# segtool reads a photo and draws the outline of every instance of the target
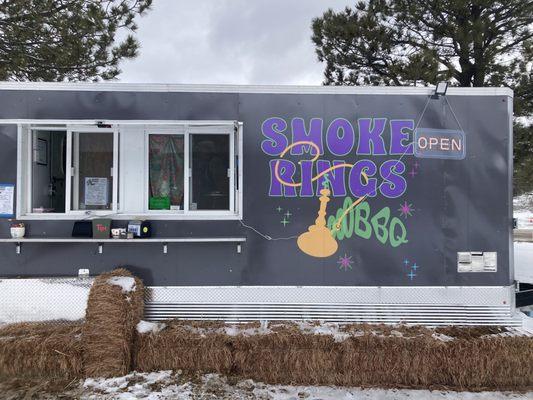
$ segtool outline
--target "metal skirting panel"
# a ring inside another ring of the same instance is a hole
[[[261,320],[318,320],[340,322],[386,323],[390,324],[399,323],[430,325],[494,325],[521,326],[521,320],[514,313],[514,287],[298,287],[264,286],[226,287],[148,287],[146,297],[145,318],[152,321],[174,318],[185,319],[224,320],[238,322]]]
[[[318,320],[339,322],[400,323],[431,325],[492,325],[521,326],[521,320],[514,310],[514,287],[345,287],[233,286],[213,287],[146,287],[145,319],[154,321],[174,318],[185,319],[224,320],[231,322],[262,320]],[[27,321],[71,320],[84,318],[88,295],[93,278],[67,278],[0,279],[0,324]]]
[[[79,320],[85,317],[88,295],[93,282],[93,278],[64,277],[56,278],[0,279],[0,323],[32,322],[56,320]]]

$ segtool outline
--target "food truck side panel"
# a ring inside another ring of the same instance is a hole
[[[451,89],[447,98],[432,99],[425,95],[379,94],[241,93],[13,90],[0,92],[0,116],[5,120],[210,120],[240,121],[243,125],[243,219],[226,221],[168,220],[152,221],[154,236],[161,237],[244,236],[247,240],[239,254],[234,243],[182,243],[171,245],[166,255],[157,244],[110,244],[101,255],[92,244],[27,244],[20,255],[15,254],[13,244],[1,243],[0,274],[5,277],[54,276],[73,276],[81,268],[89,268],[92,275],[119,266],[126,266],[143,278],[148,285],[162,286],[257,285],[318,286],[505,286],[511,284],[509,242],[511,231],[511,169],[510,97],[503,95],[455,95]],[[322,189],[328,189],[325,221],[338,248],[332,255],[311,256],[304,251],[296,238],[317,222]],[[17,183],[17,126],[3,123],[0,129],[0,182]],[[410,147],[415,126],[427,140],[442,135],[449,140],[461,134],[464,156],[435,152],[418,158]],[[489,272],[458,272],[458,252],[496,252],[496,269]],[[27,220],[29,237],[69,237],[72,229],[73,220]],[[2,219],[0,225],[4,237],[9,234],[8,220]],[[330,169],[325,180],[319,173],[341,163],[347,166]],[[311,161],[316,153],[311,142],[321,150],[317,160]],[[358,206],[348,210],[359,198],[363,198]],[[114,221],[115,226],[123,226],[127,221]],[[306,143],[286,149],[299,140]],[[339,221],[345,209],[347,215]]]

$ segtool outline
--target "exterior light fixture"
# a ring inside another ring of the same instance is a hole
[[[435,90],[435,95],[438,96],[442,96],[446,95],[447,90],[449,83],[450,82],[444,81],[440,82],[438,82],[436,87]]]

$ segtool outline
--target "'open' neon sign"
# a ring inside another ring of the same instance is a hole
[[[444,130],[419,128],[415,130],[414,145],[414,153],[416,157],[425,158],[452,159],[456,159],[460,160],[465,158],[465,136],[463,131],[453,130]]]

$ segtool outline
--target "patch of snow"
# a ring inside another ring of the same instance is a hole
[[[142,373],[138,373],[134,372],[123,377],[104,379],[86,379],[82,386],[84,390],[81,399],[91,400],[104,399],[122,400],[139,399],[147,399],[151,400],[162,399],[193,399],[193,394],[191,390],[192,385],[189,381],[182,384],[178,384],[175,374],[171,371],[158,371],[160,372]]]
[[[262,326],[258,328],[250,328],[242,329],[239,327],[234,325],[232,326],[227,326],[220,330],[218,330],[219,333],[223,333],[229,336],[237,336],[239,335],[248,336],[273,333],[268,327]]]
[[[339,324],[335,323],[326,323],[314,324],[304,321],[302,322],[297,322],[298,326],[302,333],[308,334],[323,335],[328,335],[333,336],[335,342],[341,342],[352,336],[348,333],[339,331]]]
[[[122,292],[124,293],[128,293],[136,290],[136,288],[135,281],[133,277],[123,277],[117,276],[119,277],[115,277],[109,278],[107,282],[112,285],[118,286],[122,288]]]
[[[157,333],[164,329],[167,325],[163,323],[154,323],[141,320],[137,325],[136,328],[138,333],[142,334],[151,333]]]
[[[239,381],[233,385],[229,384],[226,377],[216,374],[205,374],[198,383],[189,382],[180,375],[169,370],[149,373],[132,373],[123,377],[106,379],[86,379],[82,386],[83,391],[79,398],[87,400],[101,399],[105,400],[116,399],[120,400],[139,399],[153,400],[174,399],[232,399],[241,400],[248,399],[293,400],[297,399],[346,400],[410,400],[414,399],[441,400],[473,400],[490,399],[495,400],[520,399],[531,399],[533,392],[525,393],[501,392],[457,392],[441,390],[369,389],[322,386],[306,386],[268,385],[248,379]]]
[[[520,316],[522,320],[522,329],[533,335],[533,318],[531,317],[530,317],[524,313],[520,313]]]
[[[533,284],[533,242],[513,242],[514,252],[514,279],[520,282]]]
[[[530,193],[525,193],[521,195],[517,196],[513,198],[513,207],[515,211],[524,211],[533,210],[533,192],[528,192]]]
[[[531,116],[521,116],[515,118],[515,121],[524,125],[527,126],[533,125],[533,117]]]
[[[447,335],[436,332],[435,331],[432,335],[432,337],[436,339],[444,342],[453,341],[454,339],[454,338]]]
[[[514,211],[513,214],[513,218],[517,218],[517,228],[522,229],[529,229],[533,228],[533,212],[531,211]]]

